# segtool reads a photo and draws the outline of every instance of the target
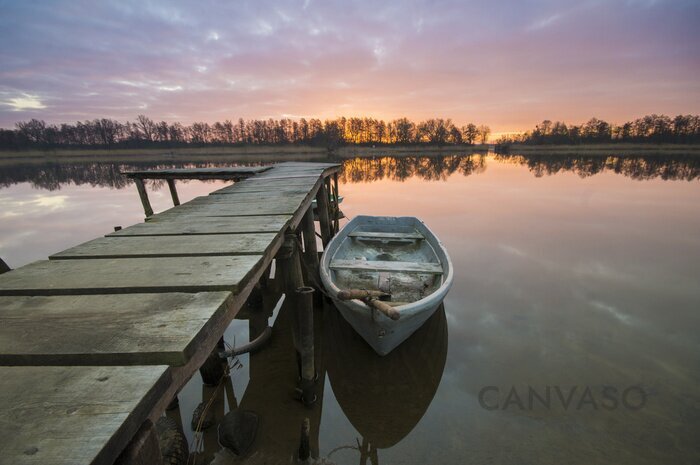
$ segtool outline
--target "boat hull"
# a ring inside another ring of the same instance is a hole
[[[359,304],[355,301],[341,301],[336,299],[335,304],[341,315],[355,330],[379,355],[384,356],[392,351],[417,330],[430,318],[442,302],[437,302],[434,306],[424,307],[409,316],[402,312],[399,320],[394,321],[375,311],[369,310],[363,304]]]
[[[410,217],[380,217],[358,216],[348,223],[329,244],[322,257],[320,274],[325,288],[343,317],[379,355],[386,355],[399,345],[424,324],[441,304],[450,288],[453,280],[452,264],[443,245],[421,220]],[[337,296],[341,288],[380,289],[381,274],[392,276],[388,279],[400,286],[407,283],[427,286],[430,281],[434,286],[427,295],[420,294],[420,298],[404,300],[399,298],[395,308],[400,314],[399,320],[393,320],[384,314],[369,307],[361,300],[339,300]],[[413,258],[414,262],[424,261],[432,271],[410,271],[406,268],[398,273],[370,271],[377,267],[394,268],[394,263],[403,264],[409,261],[406,257]],[[357,237],[367,233],[377,241],[396,240],[391,248],[386,243],[365,245],[357,242]],[[358,271],[342,270],[349,260],[362,269]],[[401,231],[401,235],[410,239],[395,240],[393,231]],[[440,277],[438,281],[428,278],[437,268]],[[419,236],[424,243],[410,242]],[[348,273],[357,273],[356,279],[350,278]],[[366,257],[356,256],[366,250]],[[398,260],[387,262],[388,258]]]

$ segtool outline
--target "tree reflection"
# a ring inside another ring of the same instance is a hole
[[[371,182],[384,179],[395,181],[402,181],[414,177],[431,181],[444,181],[449,176],[455,173],[459,173],[465,176],[483,172],[486,168],[486,155],[471,155],[465,156],[456,155],[452,156],[413,156],[368,158],[360,157],[343,161],[343,172],[340,177],[342,181],[351,183],[364,182]]]
[[[572,172],[583,178],[606,172],[610,172],[638,180],[660,178],[664,180],[696,180],[700,175],[700,159],[692,155],[600,156],[530,155],[496,155],[493,159],[501,163],[510,163],[525,166],[537,177],[565,172]],[[30,183],[32,187],[54,191],[68,184],[97,186],[121,189],[130,185],[132,181],[119,173],[124,171],[152,169],[221,167],[243,164],[248,166],[265,164],[270,162],[234,163],[227,161],[211,162],[154,162],[122,163],[106,162],[22,163],[2,166],[0,170],[0,188],[20,183]],[[486,170],[488,158],[484,153],[467,155],[358,157],[342,160],[329,160],[344,164],[340,179],[346,183],[372,182],[387,179],[393,181],[404,181],[412,177],[429,181],[443,181],[453,174],[469,175],[482,173]],[[164,181],[150,181],[156,186]]]
[[[689,181],[697,179],[700,175],[700,162],[696,156],[689,155],[659,156],[609,156],[605,157],[595,156],[529,155],[525,156],[517,155],[498,155],[494,158],[499,161],[527,166],[529,170],[539,177],[556,174],[560,172],[572,172],[583,178],[606,172],[611,172],[637,180],[647,180],[657,178],[665,180],[680,180]]]

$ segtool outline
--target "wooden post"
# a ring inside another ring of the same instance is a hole
[[[316,195],[317,205],[317,212],[318,214],[321,232],[321,236],[324,248],[326,247],[331,237],[331,227],[329,217],[329,201],[328,190],[326,186],[325,178],[320,187]]]
[[[208,357],[199,369],[202,380],[205,385],[216,386],[225,374],[225,362],[219,356],[219,352],[225,350],[225,345],[223,337],[222,337]]]
[[[339,203],[338,173],[336,172],[333,176],[332,199],[334,216],[333,217],[334,235],[338,233],[340,228],[339,227],[340,212]]]
[[[176,206],[180,205],[180,202],[176,188],[174,179],[167,179],[167,183],[170,191],[174,206]]]
[[[280,248],[276,257],[276,266],[283,278],[286,300],[292,309],[297,307],[296,298],[296,289],[304,286],[297,245],[297,235],[293,232],[287,232],[285,235],[285,240],[283,244]],[[298,355],[301,352],[299,327],[297,318],[293,318],[292,332],[293,336],[293,344]]]
[[[146,217],[152,216],[154,212],[153,212],[143,180],[139,178],[133,178],[142,203]]]
[[[313,297],[314,289],[310,287],[301,287],[296,290],[297,299],[296,318],[299,325],[301,369],[301,379],[302,401],[305,405],[310,405],[315,402],[316,398],[315,389],[315,382],[316,374],[314,360],[314,344]]]
[[[309,418],[304,418],[301,426],[300,443],[298,451],[298,458],[303,462],[310,458],[310,422]]]
[[[134,437],[130,443],[124,450],[116,461],[114,465],[145,465],[164,464],[162,457],[157,433],[153,424],[150,420],[146,420]]]
[[[316,232],[313,212],[313,208],[311,205],[303,217],[302,224],[304,243],[304,261],[306,265],[305,269],[308,275],[310,273],[315,273],[318,265],[318,253],[316,241]],[[306,275],[306,280],[307,284],[315,283],[314,277]]]
[[[2,274],[6,272],[11,271],[11,269],[0,257],[0,274]]]

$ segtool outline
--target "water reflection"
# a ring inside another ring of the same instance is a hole
[[[422,156],[382,157],[374,158],[356,158],[343,161],[344,169],[340,179],[344,182],[371,182],[386,179],[397,181],[403,181],[413,177],[433,181],[445,180],[450,174],[459,173],[465,176],[481,173],[486,169],[486,155],[473,155],[435,156]]]
[[[298,445],[301,420],[310,417],[312,454],[337,464],[382,463],[426,464],[499,463],[511,464],[610,463],[623,464],[700,463],[697,438],[700,434],[700,350],[698,309],[700,305],[700,205],[699,162],[691,157],[639,157],[489,156],[466,156],[353,158],[344,161],[343,210],[350,218],[358,214],[419,216],[429,224],[450,252],[455,268],[455,285],[445,301],[450,343],[446,358],[447,339],[431,337],[389,362],[366,359],[360,341],[330,307],[316,310],[319,402],[309,411],[293,397],[297,374],[290,329],[294,309],[283,307],[274,321],[271,343],[262,352],[240,358],[243,365],[219,394],[194,382],[180,396],[184,428],[192,440],[190,421],[195,406],[210,399],[217,418],[235,406],[261,414],[255,451],[246,457],[249,463],[289,463]],[[13,268],[110,231],[112,225],[127,225],[143,220],[136,190],[100,189],[92,186],[124,187],[120,169],[179,166],[184,164],[165,162],[136,164],[95,163],[35,165],[16,171],[7,165],[0,168],[1,182],[10,187],[1,191],[0,254]],[[611,385],[620,390],[637,384],[650,393],[647,405],[639,410],[482,409],[477,397],[484,386],[497,386],[503,394],[533,386],[540,392],[549,386],[598,388]],[[267,312],[245,315],[232,326],[242,343],[255,336],[267,322],[271,306],[266,302]],[[215,455],[219,463],[236,463],[236,459],[221,453],[214,426],[201,437],[197,464]],[[188,184],[181,188],[192,199],[220,186]],[[40,188],[54,188],[73,183],[85,183],[52,193],[31,191],[28,181]],[[154,202],[162,193],[162,209],[171,205],[167,188],[153,193]],[[441,313],[432,322],[440,335],[446,325]]]
[[[448,342],[447,323],[444,309],[441,305],[436,312],[408,339],[388,355],[380,358],[353,328],[333,309],[325,314],[326,362],[328,375],[335,397],[343,412],[362,438],[359,448],[360,464],[367,463],[368,458],[373,465],[379,464],[377,449],[385,449],[396,445],[412,431],[424,415],[434,397],[441,380],[446,360]]]
[[[611,172],[635,179],[694,180],[700,176],[700,161],[697,156],[577,156],[555,155],[499,155],[473,154],[471,155],[423,156],[417,155],[394,157],[360,157],[341,160],[331,158],[325,161],[337,161],[345,166],[340,180],[346,183],[373,182],[381,180],[403,181],[412,178],[433,181],[445,180],[449,175],[458,174],[465,176],[484,173],[489,162],[509,163],[525,166],[537,177],[572,171],[583,178],[605,172]],[[0,166],[0,187],[7,187],[20,183],[30,183],[33,187],[51,191],[59,189],[66,184],[87,185],[123,189],[132,183],[119,172],[132,170],[176,168],[217,167],[237,165],[257,165],[273,163],[276,159],[268,157],[259,161],[236,162],[231,160],[210,162],[135,162],[123,163],[101,162],[39,163],[7,164]],[[156,188],[164,181],[151,181]]]
[[[657,178],[668,180],[684,180],[688,181],[697,179],[700,174],[700,163],[697,156],[690,155],[682,156],[629,156],[625,157],[615,156],[602,157],[598,156],[588,156],[534,155],[523,156],[519,155],[498,155],[494,158],[499,161],[518,164],[526,166],[538,177],[568,171],[576,173],[582,178],[605,172],[612,172],[638,180],[647,180]]]
[[[0,166],[0,187],[7,187],[20,183],[29,183],[35,188],[45,189],[51,191],[58,190],[65,184],[86,185],[122,189],[134,183],[120,173],[124,171],[153,169],[226,167],[241,164],[229,161],[226,162],[198,162],[194,163],[177,162],[173,163],[155,162],[125,163],[96,162],[46,163],[40,164],[28,163]],[[148,182],[156,188],[166,183],[161,180]],[[245,163],[246,166],[259,165],[264,163]]]

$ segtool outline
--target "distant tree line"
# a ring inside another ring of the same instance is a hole
[[[631,142],[652,143],[700,143],[700,116],[694,115],[679,115],[674,118],[664,115],[653,114],[619,125],[612,124],[594,117],[583,125],[568,125],[563,122],[546,120],[536,126],[532,131],[521,134],[505,136],[496,141],[498,145],[519,144],[529,144],[533,145],[548,144],[576,144],[599,143]]]
[[[322,121],[318,119],[242,120],[211,123],[197,122],[188,125],[153,120],[144,115],[139,115],[135,121],[122,122],[106,118],[82,121],[71,124],[52,125],[37,119],[16,123],[16,129],[0,129],[0,149],[57,148],[134,148],[222,145],[251,145],[260,144],[271,145],[296,144],[326,146],[331,148],[345,144],[368,145],[395,144],[473,144],[477,142],[486,143],[490,134],[488,126],[469,124],[457,128],[450,119],[429,119],[418,123],[402,118],[387,122],[371,118],[340,118]]]

